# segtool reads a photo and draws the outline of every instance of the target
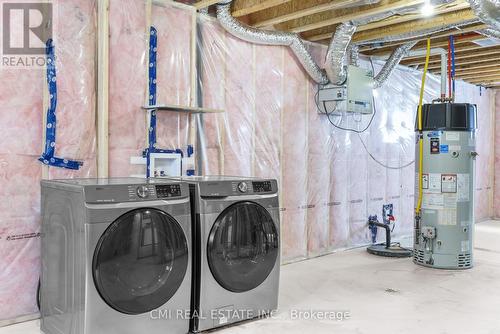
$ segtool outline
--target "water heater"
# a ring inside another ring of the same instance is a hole
[[[475,158],[477,154],[475,150],[475,136],[477,113],[477,109],[475,105],[464,103],[437,103],[422,105],[422,129],[418,130],[418,115],[416,129],[417,133],[416,162],[416,205],[418,209],[419,179],[419,166],[422,166],[422,191],[420,215],[416,209],[414,243],[414,263],[421,265],[445,269],[464,269],[472,267],[473,261],[474,199],[474,168]],[[423,142],[422,147],[419,142],[420,137]],[[422,156],[419,148],[423,147]]]

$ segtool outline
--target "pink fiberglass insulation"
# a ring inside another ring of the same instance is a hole
[[[147,84],[147,43],[148,39],[146,17],[146,7],[143,2],[131,0],[110,0],[110,22],[109,87],[109,172],[110,176],[126,176],[144,173],[144,166],[130,165],[130,156],[140,156],[147,145],[146,120],[146,113],[140,108],[145,104]]]
[[[254,175],[258,177],[280,179],[280,167],[281,117],[283,106],[283,66],[284,48],[277,48],[273,46],[260,46],[255,48],[255,87],[255,108],[254,125],[255,129],[254,138]]]
[[[192,17],[191,12],[166,5],[160,6],[152,5],[152,25],[157,29],[158,35],[157,66],[157,104],[170,104],[184,106],[190,106],[191,91],[190,90],[191,74],[190,70],[191,62],[190,47],[191,49]],[[166,111],[160,111],[157,115],[157,147],[163,149],[180,149],[185,150],[188,144],[189,114]]]
[[[42,176],[42,165],[37,159],[42,152],[42,115],[46,112],[44,104],[44,91],[45,71],[37,69],[23,70],[25,69],[8,70],[2,67],[0,74],[4,83],[0,89],[0,99],[4,108],[0,120],[0,127],[4,135],[3,143],[0,149],[0,178],[2,182],[0,200],[4,218],[0,223],[0,288],[0,321],[36,313],[36,289],[39,277],[40,255],[40,194],[39,183]],[[94,75],[95,33],[95,1],[72,0],[70,1],[53,1],[55,19],[54,36],[56,56],[58,99],[57,110],[56,156],[83,161],[84,164],[80,171],[72,171],[53,167],[49,168],[49,178],[88,177],[95,175],[95,79]]]
[[[84,163],[81,169],[77,171],[54,168],[49,168],[49,178],[92,177],[96,175],[95,147],[96,143],[95,122],[95,57],[96,33],[95,18],[95,2],[80,0],[60,0],[54,2],[57,17],[56,21],[58,25],[55,42],[58,92],[56,150],[55,154],[59,157],[81,161]]]
[[[328,120],[324,115],[318,114],[315,96],[317,89],[317,85],[310,81],[307,82],[308,90],[308,102],[307,117],[308,126],[307,183],[307,248],[309,257],[321,255],[327,253],[329,248],[330,214],[329,197],[332,187],[330,170],[329,165],[333,157],[334,147],[333,143],[334,139],[333,134],[332,127]],[[324,47],[315,46],[311,48],[312,54],[320,64],[325,59],[326,51]]]
[[[302,68],[295,59],[289,49],[284,52],[284,77],[286,81],[283,98],[282,135],[283,139],[282,146],[283,162],[282,171],[282,206],[286,209],[283,213],[282,234],[283,255],[285,259],[295,259],[307,257],[307,200],[307,170],[308,164],[307,160],[308,144],[308,95],[309,88],[307,84],[308,80]]]
[[[218,109],[225,110],[225,90],[226,68],[225,60],[227,56],[227,50],[225,42],[225,31],[219,24],[213,21],[204,19],[201,16],[198,20],[200,26],[201,38],[197,42],[197,47],[203,50],[201,54],[201,80],[202,88],[201,97],[202,105],[207,108]],[[198,125],[198,129],[202,142],[202,147],[198,148],[198,154],[201,154],[203,163],[201,172],[205,175],[214,175],[223,174],[223,145],[222,140],[224,133],[224,114],[208,114],[203,116],[202,122],[203,126]]]
[[[494,119],[492,101],[492,90],[488,90],[462,82],[457,82],[457,102],[464,102],[476,104],[478,110],[477,114],[476,147],[477,154],[475,166],[475,217],[476,221],[486,220],[494,216],[493,211],[494,165],[494,147],[491,145],[494,134]]]
[[[224,114],[225,132],[223,140],[224,152],[224,171],[226,175],[231,175],[250,176],[252,172],[253,136],[254,126],[255,108],[253,62],[253,45],[230,35],[226,35],[226,43],[227,51],[230,56],[226,58],[225,85],[225,107],[226,113]]]

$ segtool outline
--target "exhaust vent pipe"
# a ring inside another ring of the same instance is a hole
[[[264,30],[258,29],[242,24],[231,15],[230,7],[232,0],[217,4],[217,19],[227,32],[243,40],[257,44],[272,45],[289,46],[310,77],[317,83],[322,85],[327,84],[329,80],[325,73],[325,71],[318,66],[312,57],[311,54],[298,34],[294,33]]]

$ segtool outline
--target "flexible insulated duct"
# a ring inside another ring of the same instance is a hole
[[[348,52],[349,50],[349,64],[355,66],[359,67],[359,52],[360,54],[359,46],[354,44],[351,44],[349,47]]]
[[[500,33],[500,0],[468,0],[469,3],[475,14],[482,22],[486,24],[491,28]]]
[[[263,30],[250,27],[241,23],[232,16],[230,11],[231,1],[217,4],[217,19],[226,31],[235,36],[243,40],[257,44],[272,45],[290,46],[295,55],[303,67],[313,80],[319,84],[327,84],[329,80],[324,71],[317,65],[304,43],[296,33],[273,31]]]
[[[387,80],[391,75],[396,67],[400,62],[404,58],[417,42],[418,41],[413,41],[404,44],[398,47],[394,50],[389,58],[384,65],[380,72],[375,76],[374,81],[374,89],[381,87]]]
[[[480,21],[476,19],[470,19],[472,20],[463,21],[459,23],[427,29],[426,30],[412,31],[404,34],[388,36],[383,38],[364,41],[357,44],[363,45],[376,44],[403,41],[418,38],[422,38],[435,33],[446,31],[451,29],[458,28],[468,25],[477,23]]]
[[[500,39],[500,31],[498,31],[493,29],[487,28],[488,29],[484,29],[479,31],[477,31],[481,34],[487,37],[492,38]]]
[[[326,57],[326,73],[331,83],[337,85],[341,85],[346,81],[347,75],[345,64],[346,51],[357,28],[352,22],[347,22],[341,24],[336,30],[330,42]]]

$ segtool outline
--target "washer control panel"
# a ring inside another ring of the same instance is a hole
[[[236,196],[264,194],[272,194],[277,193],[277,180],[249,180],[242,179],[244,180],[226,181],[228,180],[201,182],[199,184],[200,192],[200,196],[217,197]]]
[[[162,198],[179,197],[182,195],[181,189],[181,185],[179,184],[167,184],[165,185],[156,185],[156,190],[157,198],[162,199]]]
[[[272,190],[272,185],[271,181],[253,181],[252,184],[254,193],[264,193],[271,192]]]
[[[186,183],[167,183],[149,182],[151,183],[138,184],[118,185],[96,186],[87,186],[84,191],[87,203],[116,203],[123,202],[146,201],[150,201],[162,199],[175,199],[187,197],[189,196],[189,189]]]

